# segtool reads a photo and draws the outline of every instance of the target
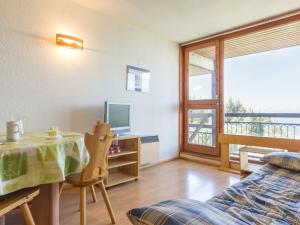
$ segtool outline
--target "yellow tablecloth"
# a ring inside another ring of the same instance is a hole
[[[63,133],[62,138],[55,140],[49,140],[46,133],[29,133],[24,135],[20,141],[16,142],[7,142],[3,145],[0,145],[0,196],[21,189],[49,183],[56,183],[65,180],[65,177],[72,173],[77,173],[82,171],[89,161],[89,156],[84,144],[84,135],[77,133]],[[0,136],[0,140],[5,139],[5,136]]]

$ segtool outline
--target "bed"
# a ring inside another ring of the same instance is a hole
[[[127,214],[130,221],[135,225],[194,225],[202,224],[206,225],[247,224],[270,224],[274,225],[285,224],[300,225],[300,156],[297,160],[291,159],[283,161],[282,158],[278,160],[273,158],[274,163],[268,163],[259,170],[241,181],[225,190],[222,194],[218,195],[203,203],[199,201],[190,199],[180,199],[164,201],[154,205],[146,207],[132,209]]]

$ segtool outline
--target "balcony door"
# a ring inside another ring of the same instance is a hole
[[[219,132],[220,100],[220,90],[219,67],[220,61],[218,51],[219,53],[219,42],[212,42],[204,44],[186,48],[184,52],[184,62],[185,66],[184,73],[184,81],[185,85],[184,91],[185,95],[184,102],[184,145],[185,151],[217,156],[219,155],[219,147],[217,139],[217,136]]]

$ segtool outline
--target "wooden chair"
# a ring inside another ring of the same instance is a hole
[[[115,217],[104,185],[103,180],[107,177],[108,173],[107,166],[107,155],[112,142],[113,137],[113,133],[110,132],[110,125],[103,123],[98,126],[98,130],[95,134],[91,135],[87,133],[85,135],[85,145],[89,152],[90,156],[90,161],[86,168],[82,172],[81,174],[74,175],[67,177],[65,182],[71,184],[75,187],[80,187],[80,225],[86,225],[86,189],[88,186],[91,190],[94,201],[98,201],[97,200],[95,192],[94,185],[98,184],[97,185],[101,191],[103,197],[111,219],[113,225],[116,222]]]
[[[0,201],[0,217],[2,217],[9,212],[19,207],[20,207],[21,210],[26,224],[29,225],[35,225],[32,215],[29,208],[28,203],[29,202],[35,197],[39,194],[39,189],[35,188],[29,188],[31,189],[26,189],[10,194],[6,197],[1,200]]]

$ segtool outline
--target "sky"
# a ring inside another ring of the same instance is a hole
[[[231,98],[235,100],[239,100],[247,109],[251,108],[256,112],[272,112],[276,113],[289,112],[300,112],[300,46],[293,47],[254,54],[227,59],[225,59],[224,76],[224,90],[225,104]],[[194,76],[190,78],[190,99],[211,99],[211,74],[199,76]]]
[[[300,112],[300,46],[288,48],[233,58],[229,59],[225,59],[224,82],[224,90],[225,104],[230,98],[239,99],[246,108],[251,108],[258,112]]]

